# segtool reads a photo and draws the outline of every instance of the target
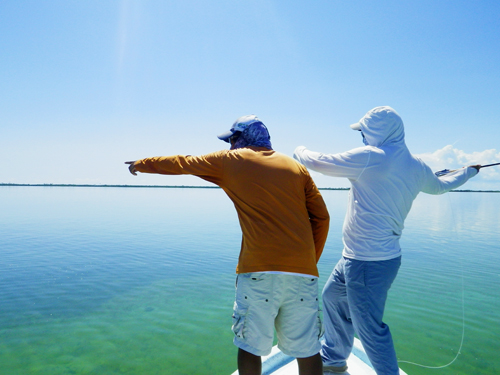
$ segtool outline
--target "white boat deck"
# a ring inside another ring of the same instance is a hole
[[[298,367],[295,359],[284,354],[275,346],[269,356],[262,357],[263,364],[262,369],[262,375],[298,375]],[[344,375],[376,375],[376,373],[371,366],[367,356],[359,340],[355,339],[353,350],[347,361],[348,368]],[[402,370],[400,370],[400,375],[408,375]],[[238,375],[238,371],[236,371],[231,375]],[[328,372],[324,372],[325,375],[333,373]]]

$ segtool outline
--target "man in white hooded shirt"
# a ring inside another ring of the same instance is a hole
[[[388,291],[398,272],[401,262],[401,249],[399,243],[405,220],[414,200],[419,193],[442,194],[460,186],[479,172],[479,166],[464,167],[438,178],[425,163],[411,154],[405,144],[402,118],[390,106],[372,108],[359,122],[351,125],[352,129],[360,131],[366,146],[336,154],[324,154],[307,150],[304,146],[297,147],[293,157],[310,169],[330,176],[348,178],[351,184],[347,211],[343,227],[343,256],[334,269],[323,290],[325,336],[321,353],[325,371],[342,372],[347,371],[346,360],[352,349],[355,332],[358,336],[377,374],[382,375],[399,374],[397,359],[389,327],[382,320]]]

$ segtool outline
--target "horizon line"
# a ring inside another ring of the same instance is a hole
[[[38,184],[16,183],[0,183],[0,186],[23,187],[98,187],[133,188],[185,188],[218,189],[222,189],[218,186],[198,185],[139,185],[117,184],[60,184],[48,183]],[[496,193],[500,193],[500,190],[487,190],[458,189],[454,190],[450,190],[450,192],[475,192]],[[351,189],[348,187],[337,188],[327,187],[318,187],[318,190],[337,190],[346,191]]]

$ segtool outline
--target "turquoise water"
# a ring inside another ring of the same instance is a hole
[[[218,189],[31,187],[5,187],[0,188],[0,374],[230,374],[236,367],[236,353],[230,329],[234,287],[234,273],[241,237],[236,214],[229,199]],[[500,374],[499,344],[500,328],[500,193],[450,193],[443,196],[419,196],[407,221],[402,244],[404,251],[402,268],[390,294],[385,321],[391,326],[399,359],[436,367],[448,364],[461,352],[451,365],[441,369],[428,369],[401,362],[401,367],[409,374]],[[323,285],[341,251],[341,228],[348,193],[344,191],[322,191],[332,216],[331,231],[324,254],[319,265]],[[463,326],[465,334],[461,348]]]

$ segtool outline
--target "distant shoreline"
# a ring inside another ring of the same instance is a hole
[[[96,187],[129,188],[176,188],[199,189],[221,189],[217,186],[201,186],[179,185],[133,185],[111,184],[30,184],[8,183],[0,183],[0,187],[4,186],[15,187]],[[465,192],[488,193],[500,193],[500,190],[475,190],[466,189],[462,190],[452,190],[449,192]],[[331,188],[319,187],[318,190],[332,190],[347,191],[351,188]]]

